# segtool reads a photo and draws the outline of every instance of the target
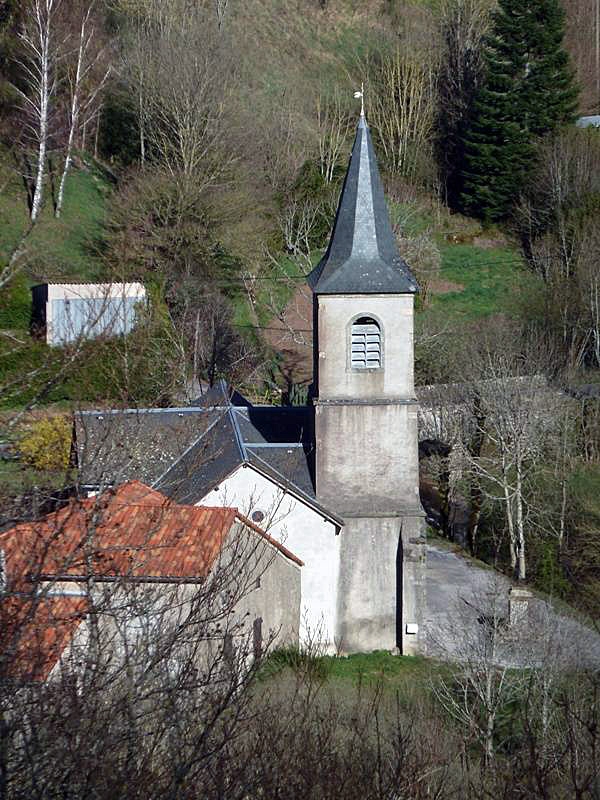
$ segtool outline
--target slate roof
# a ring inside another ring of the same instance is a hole
[[[151,485],[178,503],[195,504],[242,464],[249,464],[283,486],[339,526],[342,520],[319,505],[315,497],[313,473],[314,449],[312,435],[312,411],[310,407],[254,406],[222,382],[200,398],[201,405],[171,409],[134,409],[80,412],[75,418],[76,451],[81,485],[91,488],[104,487],[135,479]]]
[[[311,411],[310,407],[283,407],[261,406],[240,407],[232,405],[220,410],[212,424],[155,483],[156,488],[178,502],[198,503],[211,489],[215,488],[238,467],[247,464],[260,471],[339,526],[343,521],[318,504],[315,496],[313,474],[314,447],[312,437]]]
[[[365,118],[361,114],[339,203],[333,230],[327,251],[322,259],[308,277],[308,283],[316,294],[386,294],[413,293],[419,290],[408,266],[399,254],[391,224],[370,133]]]
[[[229,404],[229,390],[224,382],[220,382],[190,407],[83,411],[75,415],[75,442],[80,481],[83,486],[102,487],[119,484],[134,479],[152,484],[206,429],[214,419],[214,410]]]

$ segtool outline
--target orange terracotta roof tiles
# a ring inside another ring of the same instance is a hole
[[[94,575],[139,577],[206,578],[236,517],[237,509],[180,506],[138,482],[131,482],[96,497],[74,502],[38,522],[19,525],[0,535],[0,548],[4,549],[10,588],[17,588],[14,582],[29,583],[43,575],[61,575],[78,576],[87,574],[90,568]]]
[[[203,579],[208,575],[236,519],[256,532],[288,558],[302,566],[302,562],[293,554],[233,508],[178,505],[156,491],[137,481],[131,481],[114,490],[109,490],[96,497],[75,501],[37,522],[18,525],[0,535],[0,549],[4,550],[7,568],[7,578],[11,589],[25,588],[42,576],[82,576],[91,571],[94,575],[144,578]]]
[[[96,577],[151,578],[202,580],[209,574],[233,525],[238,522],[255,532],[300,567],[304,563],[259,527],[232,508],[189,506],[178,505],[156,491],[137,481],[131,481],[114,490],[109,490],[96,497],[75,501],[37,522],[18,525],[0,535],[0,547],[5,557],[7,588],[10,593],[0,603],[0,670],[7,676],[27,681],[45,680],[69,643],[86,613],[87,601],[85,597],[52,596],[43,598],[35,597],[36,585],[41,581],[55,577],[82,577],[92,572]]]
[[[20,682],[32,682],[45,680],[59,660],[85,616],[88,607],[87,600],[82,597],[49,597],[42,599],[32,596],[28,598],[11,596],[4,599],[0,604],[0,674],[5,678],[11,678]]]

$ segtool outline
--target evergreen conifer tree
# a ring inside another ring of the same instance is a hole
[[[498,220],[506,216],[523,186],[534,160],[536,139],[573,120],[577,99],[577,93],[567,54],[562,47],[564,32],[564,13],[558,0],[501,0],[493,16],[491,32],[486,41],[484,57],[485,77],[475,99],[472,119],[465,137],[465,159],[462,200],[465,210],[488,221]]]

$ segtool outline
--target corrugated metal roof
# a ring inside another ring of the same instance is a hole
[[[48,299],[93,298],[124,297],[144,297],[146,291],[144,285],[138,282],[91,283],[87,282],[77,283],[68,283],[50,282],[32,287],[32,291],[43,287],[48,287]]]
[[[600,115],[591,115],[589,116],[585,116],[579,117],[576,121],[576,126],[581,128],[590,127],[600,127]]]

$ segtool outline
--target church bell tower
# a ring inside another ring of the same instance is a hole
[[[315,472],[317,500],[345,519],[341,534],[337,605],[336,640],[343,653],[398,648],[406,655],[422,651],[422,619],[425,597],[425,561],[424,516],[419,498],[417,411],[413,375],[413,307],[417,284],[396,246],[368,127],[361,115],[327,253],[307,279],[313,291],[314,325],[314,390],[316,455]]]

